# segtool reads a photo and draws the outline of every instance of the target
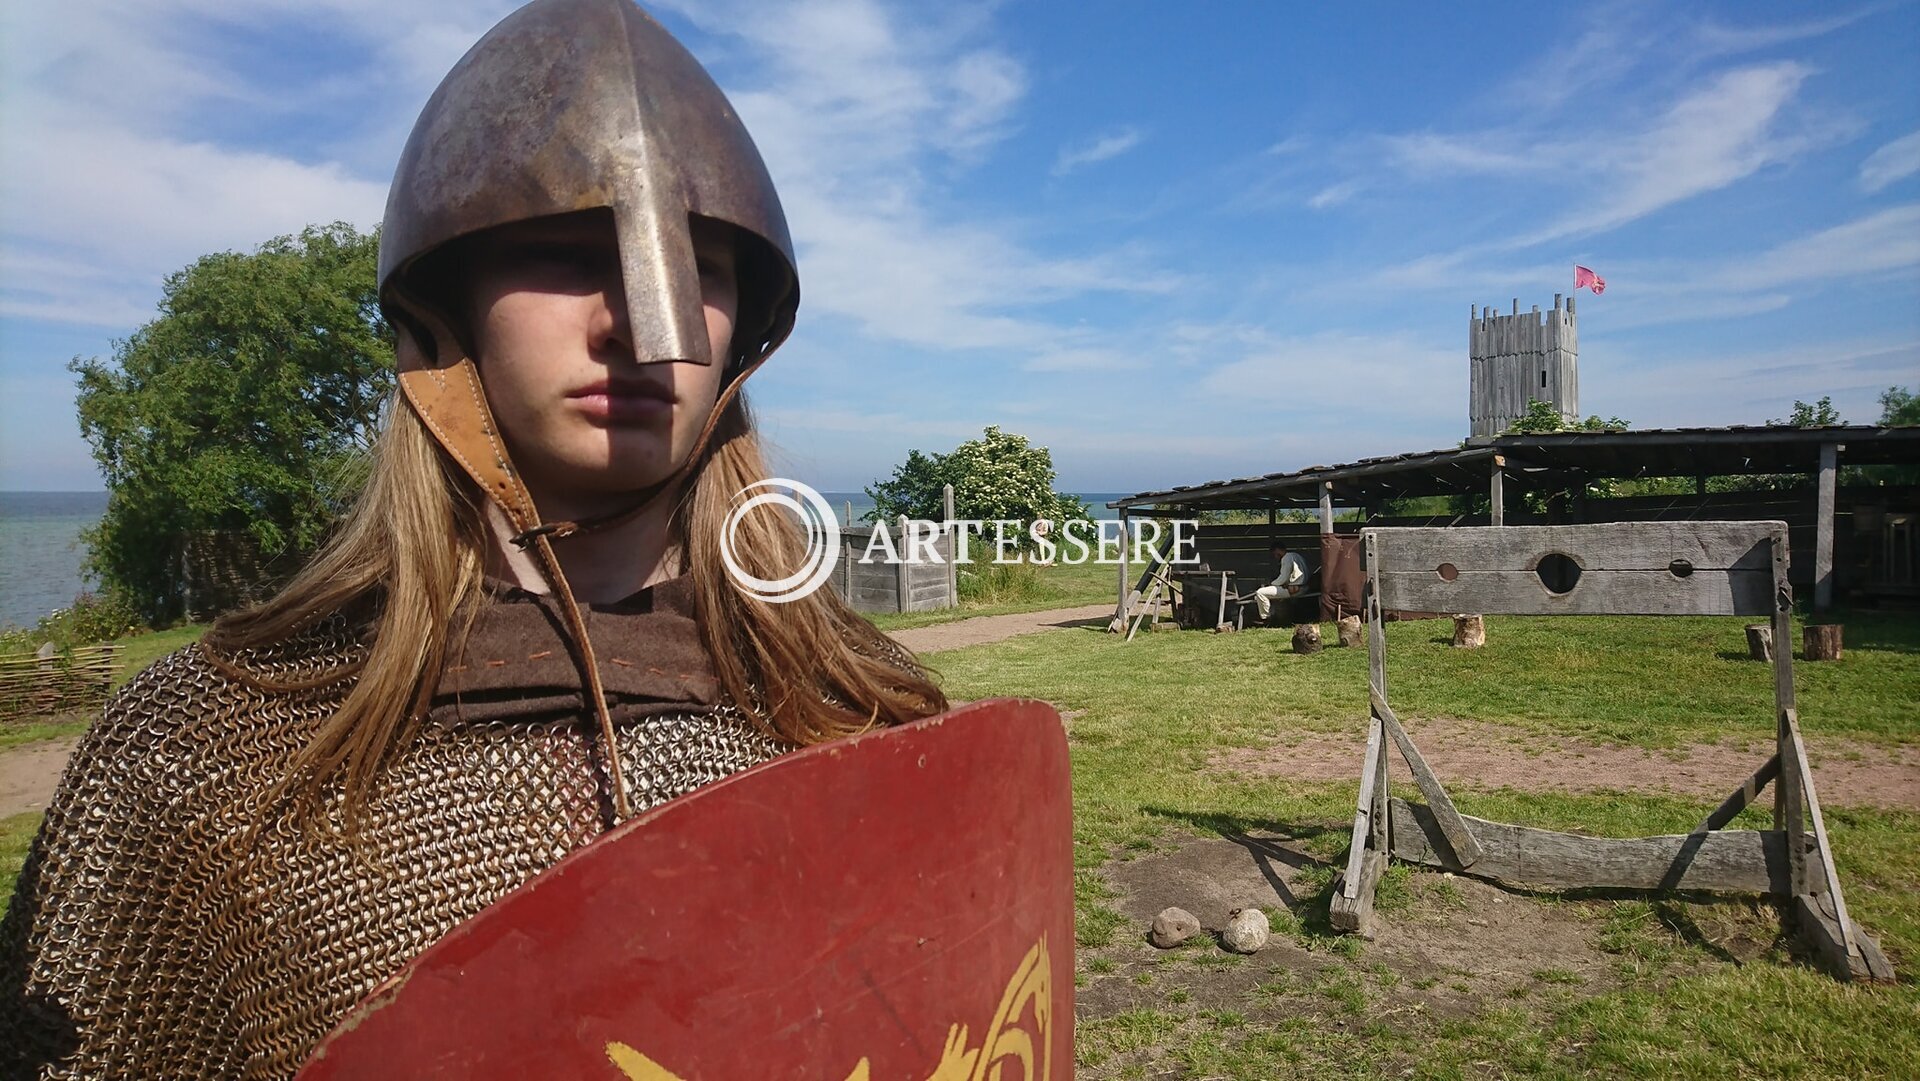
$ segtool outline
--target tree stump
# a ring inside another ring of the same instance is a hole
[[[1292,638],[1292,647],[1295,653],[1310,654],[1320,652],[1323,647],[1319,626],[1315,623],[1302,623],[1295,628]]]
[[[1806,625],[1803,632],[1803,648],[1806,661],[1839,660],[1842,655],[1843,625],[1838,624]]]
[[[1457,614],[1453,616],[1454,626],[1453,647],[1467,649],[1478,648],[1484,645],[1486,640],[1485,628],[1483,616],[1478,614]]]
[[[1746,624],[1745,631],[1750,658],[1757,661],[1768,662],[1772,661],[1772,629],[1769,623]]]
[[[1357,647],[1364,644],[1364,634],[1362,621],[1358,615],[1342,616],[1338,621],[1338,642],[1341,647]]]

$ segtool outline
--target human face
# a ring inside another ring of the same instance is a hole
[[[511,456],[545,515],[590,513],[626,494],[666,479],[685,462],[716,401],[728,359],[738,301],[733,233],[727,226],[694,218],[692,232],[700,276],[711,363],[671,362],[640,363],[635,356],[612,216],[604,210],[520,222],[492,230],[477,240],[468,265],[468,316],[485,394]]]

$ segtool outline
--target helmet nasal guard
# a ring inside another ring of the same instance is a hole
[[[667,31],[628,0],[537,0],[508,16],[476,44],[443,79],[417,121],[398,165],[386,208],[378,266],[383,300],[405,293],[407,269],[421,256],[454,239],[500,225],[591,208],[610,208],[614,217],[636,360],[710,363],[688,218],[695,214],[729,223],[751,238],[742,260],[742,306],[734,362],[748,364],[771,352],[790,332],[798,297],[792,243],[778,198],[762,159],[733,108],[699,63]]]

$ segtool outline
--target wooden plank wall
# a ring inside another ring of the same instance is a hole
[[[860,562],[871,538],[871,526],[841,527],[842,545],[836,568],[828,583],[858,612],[897,612],[934,610],[957,606],[958,600],[946,563],[908,564],[904,566],[882,562],[877,552],[873,563]],[[951,557],[951,537],[937,537],[933,547],[943,560]],[[970,545],[970,555],[979,560],[980,547],[977,543]],[[898,550],[899,537],[893,536]],[[891,528],[890,533],[897,534],[897,528]]]
[[[1764,615],[1773,612],[1773,551],[1769,537],[1780,526],[1754,522],[1721,523],[1619,523],[1584,525],[1385,530],[1373,535],[1380,566],[1376,570],[1382,603],[1393,609],[1518,614],[1653,614]],[[1578,580],[1550,586],[1533,568],[1557,552],[1579,566]]]
[[[1517,298],[1509,315],[1495,315],[1490,308],[1470,312],[1469,336],[1471,433],[1475,436],[1497,436],[1525,413],[1531,399],[1557,404],[1563,417],[1573,419],[1578,417],[1577,330],[1573,301],[1556,295],[1553,311],[1543,314],[1536,304],[1528,313],[1519,313]]]
[[[1790,579],[1796,587],[1812,588],[1815,550],[1815,490],[1811,488],[1772,492],[1765,491],[1630,497],[1587,501],[1584,515],[1571,512],[1559,524],[1658,521],[1786,521],[1789,527]],[[1855,495],[1842,488],[1836,500],[1834,570],[1836,586],[1843,590],[1855,584],[1851,572],[1856,562],[1852,502],[1867,500],[1876,489],[1854,489]],[[1464,516],[1372,516],[1365,524],[1370,527],[1488,526],[1487,514]],[[1517,511],[1518,498],[1510,491],[1506,525],[1540,525],[1551,524],[1546,517]]]

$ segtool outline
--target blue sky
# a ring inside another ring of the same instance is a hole
[[[781,189],[799,249],[804,297],[797,334],[750,385],[782,471],[829,490],[861,487],[917,448],[942,451],[996,423],[1052,447],[1063,489],[1133,491],[1451,445],[1466,435],[1468,306],[1550,305],[1582,262],[1608,279],[1605,296],[1580,295],[1581,409],[1650,426],[1757,423],[1828,394],[1849,421],[1875,420],[1879,391],[1920,377],[1920,4],[1437,5],[1111,2],[967,4],[667,0],[651,7],[706,64],[746,118]],[[375,225],[404,133],[439,77],[511,4],[446,0],[78,0],[6,6],[0,37],[0,489],[90,489],[101,485],[73,419],[69,357],[100,355],[153,314],[163,276],[209,251],[246,248],[317,221]]]

